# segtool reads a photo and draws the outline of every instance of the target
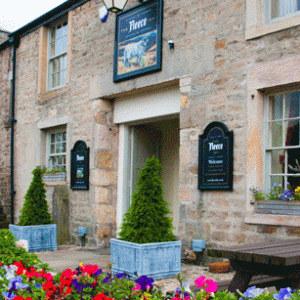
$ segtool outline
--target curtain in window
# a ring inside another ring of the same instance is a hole
[[[298,9],[298,0],[279,0],[279,17],[282,17],[286,15],[297,11]]]

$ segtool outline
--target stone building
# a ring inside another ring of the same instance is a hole
[[[100,247],[109,246],[109,237],[115,237],[129,204],[138,170],[148,155],[156,154],[163,164],[162,178],[165,195],[173,215],[174,231],[185,247],[191,247],[192,239],[203,239],[212,244],[230,244],[300,236],[300,217],[292,203],[286,202],[286,209],[275,213],[270,209],[265,213],[256,210],[250,188],[257,187],[266,191],[275,183],[284,185],[291,180],[294,188],[298,186],[297,163],[300,159],[299,150],[299,97],[300,71],[298,67],[300,42],[300,10],[296,0],[277,1],[273,0],[215,0],[187,1],[165,0],[163,6],[162,67],[161,71],[113,83],[114,42],[116,26],[114,14],[110,14],[106,23],[100,23],[98,11],[104,4],[99,0],[70,0],[11,34],[14,39],[20,41],[16,48],[15,109],[15,145],[14,188],[16,192],[14,206],[16,223],[23,202],[23,198],[31,180],[31,172],[36,165],[45,165],[50,169],[55,163],[66,170],[66,179],[46,181],[49,205],[61,231],[66,238],[60,243],[73,242],[78,241],[77,226],[86,226],[88,243]],[[212,121],[222,122],[233,134],[233,190],[198,190],[199,136]],[[89,190],[70,189],[70,152],[76,142],[82,140],[90,150]],[[10,92],[9,78],[11,54],[15,45],[5,42],[0,46],[1,86],[1,105],[6,107],[1,113],[2,119],[6,117]],[[7,159],[8,145],[1,142],[3,161]],[[137,0],[129,0],[125,9],[129,9],[139,4]],[[174,41],[174,51],[170,51],[169,40]],[[1,138],[7,135],[4,128]]]

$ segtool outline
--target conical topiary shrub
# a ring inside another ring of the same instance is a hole
[[[46,190],[45,185],[42,178],[44,172],[39,165],[33,170],[32,175],[33,173],[33,178],[28,190],[24,198],[25,200],[22,208],[20,217],[19,222],[19,226],[39,225],[52,224],[51,218],[51,214],[49,212],[48,208],[48,204],[46,200]]]
[[[137,182],[138,188],[132,196],[132,202],[124,218],[120,233],[120,237],[122,240],[140,244],[147,243],[165,242],[174,241],[175,237],[172,231],[172,218],[167,216],[170,212],[168,208],[168,203],[163,198],[163,193],[162,184],[160,176],[161,168],[161,164],[158,159],[154,157],[147,159],[144,166],[141,170]]]

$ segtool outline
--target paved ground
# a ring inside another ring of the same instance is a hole
[[[38,252],[36,253],[39,257],[44,263],[48,263],[50,267],[56,272],[60,272],[68,268],[74,269],[78,267],[80,262],[84,264],[88,264],[97,265],[104,270],[108,270],[107,266],[110,262],[110,256],[108,250],[98,250],[91,248],[86,247],[66,246],[60,246],[58,250],[54,251],[50,251]],[[219,274],[209,272],[207,267],[192,265],[194,264],[182,264],[182,269],[183,277],[193,283],[195,279],[203,275],[216,281],[227,280],[232,278],[233,273],[229,273]],[[164,292],[174,290],[178,285],[177,281],[173,278],[169,278],[167,279],[157,280],[156,283],[161,286]]]

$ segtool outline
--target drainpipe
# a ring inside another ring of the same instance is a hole
[[[11,183],[10,187],[11,205],[11,224],[14,224],[14,200],[15,196],[14,183],[14,126],[16,122],[15,115],[15,91],[16,69],[16,51],[19,45],[19,37],[14,35],[10,37],[10,43],[11,43],[13,47],[12,64],[12,69],[11,90],[11,127],[10,160],[10,167],[11,165],[10,171]]]

